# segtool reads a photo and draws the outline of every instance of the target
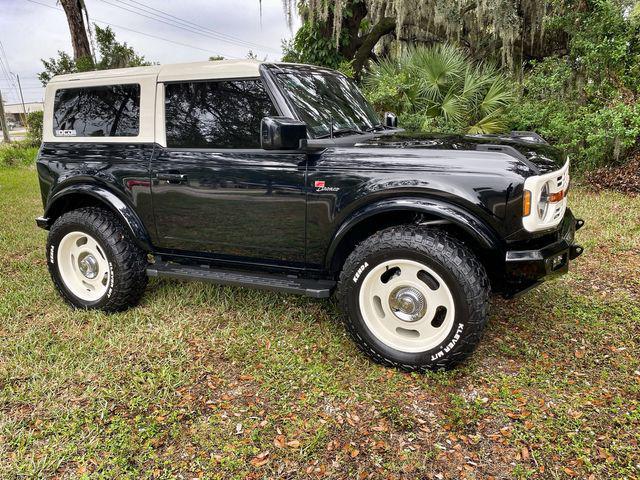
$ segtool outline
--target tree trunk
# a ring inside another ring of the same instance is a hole
[[[77,61],[84,58],[92,59],[91,51],[83,16],[83,5],[81,0],[60,0],[65,12],[69,26],[74,54],[74,60]]]
[[[373,55],[373,49],[378,42],[383,36],[393,32],[396,27],[396,19],[389,17],[384,17],[378,22],[368,34],[360,38],[358,49],[355,53],[352,64],[357,79],[360,75],[369,58]]]

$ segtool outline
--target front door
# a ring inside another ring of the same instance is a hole
[[[253,259],[278,263],[302,263],[305,259],[305,190],[306,158],[304,154],[293,152],[273,152],[260,149],[259,131],[261,118],[277,114],[260,78],[244,80],[171,83],[165,84],[165,118],[167,147],[157,149],[152,162],[152,196],[159,247],[168,249],[204,253],[231,259]]]

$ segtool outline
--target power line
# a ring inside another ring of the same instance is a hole
[[[41,90],[45,88],[41,86],[39,87],[23,87],[22,89],[23,91],[30,90]],[[0,87],[2,87],[1,84]]]
[[[93,17],[93,21],[113,27],[118,28],[136,33],[145,36],[170,43],[184,47],[190,48],[206,52],[210,54],[221,55],[230,58],[239,58],[229,55],[225,55],[218,52],[195,46],[175,41],[162,37],[150,34],[112,23]],[[63,11],[62,9],[34,0],[27,0],[28,2],[40,5],[54,10]]]
[[[150,34],[126,27],[101,20],[99,20],[94,17],[93,20],[98,23],[104,24],[113,27],[118,28],[136,33],[145,36],[177,45],[185,47],[199,50],[207,53],[212,54],[219,56],[223,56],[227,58],[238,59],[239,57],[234,56],[226,54],[221,54],[220,52],[214,51],[199,47],[167,39],[166,38]]]
[[[250,47],[254,48],[256,47],[249,44],[240,43],[237,41],[227,40],[214,35],[202,32],[195,28],[188,26],[183,26],[173,21],[167,21],[167,19],[157,18],[144,14],[137,10],[129,8],[131,5],[124,6],[113,3],[107,0],[99,0],[104,3],[128,12],[133,13],[142,17],[149,19],[186,31],[209,38],[229,43],[246,48]],[[159,15],[147,11],[144,13],[150,13],[148,14],[159,16]]]
[[[19,98],[18,89],[15,80],[12,75],[7,55],[3,45],[0,40],[0,67],[6,79],[10,86],[9,89],[13,90],[13,94],[15,98]]]
[[[13,98],[19,99],[19,96],[17,88],[15,84],[12,80],[11,76],[8,70],[7,70],[1,57],[0,58],[0,69],[5,79],[9,85],[7,88],[11,95],[9,95]]]
[[[35,78],[28,78],[32,75],[34,76],[37,74],[28,74],[29,76],[25,78],[21,78],[22,85],[25,86],[32,86],[41,85],[41,82]]]
[[[279,51],[271,47],[242,39],[228,34],[223,33],[190,21],[146,4],[136,0],[120,0],[120,3],[127,2],[136,4],[147,13],[157,12],[161,15],[153,14],[157,16],[162,16],[172,21],[176,21],[186,25],[190,28],[194,27],[199,30],[209,33],[217,37],[223,41],[228,41],[235,44],[241,43],[243,46],[247,46],[275,53],[279,53]]]
[[[24,78],[23,80],[21,77],[21,81],[23,85],[30,86],[41,86],[41,82],[37,80],[33,80],[28,78]],[[6,81],[6,83],[10,86],[11,86],[13,82]],[[2,84],[2,80],[0,77],[0,84]],[[26,79],[28,82],[24,83]]]
[[[126,2],[137,4],[138,6],[126,4],[128,6],[141,9],[144,12],[161,18],[170,22],[175,26],[179,28],[186,27],[188,31],[209,37],[216,40],[251,49],[255,49],[264,53],[279,53],[278,49],[264,45],[249,41],[211,29],[153,7],[136,0],[120,0],[120,4]]]

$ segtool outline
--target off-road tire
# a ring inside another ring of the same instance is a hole
[[[136,305],[144,293],[148,280],[146,273],[147,254],[135,244],[127,230],[113,213],[104,209],[93,207],[87,207],[67,212],[59,217],[51,227],[48,237],[46,254],[49,272],[56,288],[64,300],[74,308],[85,309],[97,309],[109,312],[122,311]],[[110,287],[102,297],[94,301],[88,302],[76,296],[66,287],[61,275],[57,260],[57,249],[62,239],[69,233],[74,231],[80,231],[90,235],[103,247],[111,272]]]
[[[410,371],[438,370],[449,369],[462,361],[475,349],[481,338],[488,318],[490,285],[485,269],[475,255],[462,242],[441,230],[413,225],[391,227],[376,233],[356,246],[345,262],[340,277],[337,290],[337,297],[340,304],[346,329],[360,349],[378,363]],[[445,281],[451,292],[455,307],[454,326],[447,338],[436,347],[419,353],[408,353],[392,348],[378,339],[367,326],[360,312],[359,293],[364,277],[378,264],[394,258],[403,258],[422,263],[437,272]]]

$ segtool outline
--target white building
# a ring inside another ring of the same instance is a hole
[[[39,111],[43,111],[43,102],[25,102],[24,107],[22,103],[18,103],[10,104],[5,103],[4,106],[5,115],[7,119],[7,121],[22,125],[23,123],[22,118],[26,109],[26,114],[33,112]]]

